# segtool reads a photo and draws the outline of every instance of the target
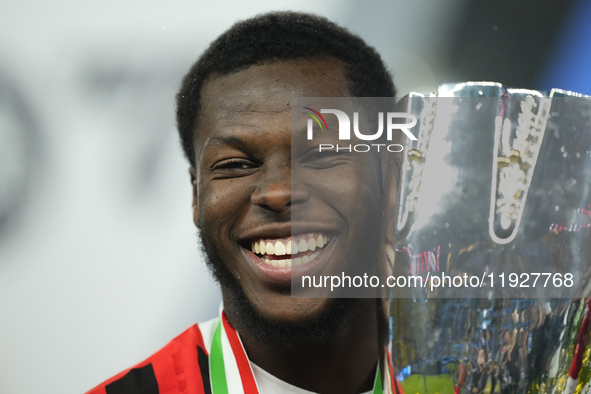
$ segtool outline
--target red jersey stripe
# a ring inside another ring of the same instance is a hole
[[[222,320],[226,334],[233,351],[241,378],[245,393],[251,394],[258,394],[258,390],[250,364],[236,331],[230,324],[227,319],[225,311],[222,314]]]

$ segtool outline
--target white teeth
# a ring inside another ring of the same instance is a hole
[[[292,254],[296,254],[298,253],[298,249],[296,244],[291,240],[290,239],[287,243],[286,248],[286,253],[291,255]]]
[[[274,246],[274,254],[278,256],[281,256],[286,254],[286,250],[285,246],[282,242],[278,241],[277,241]]]
[[[301,239],[297,246],[298,250],[298,252],[303,252],[308,251],[308,244],[305,240]]]
[[[265,246],[265,253],[271,255],[275,254],[274,253],[274,246],[271,242],[267,242]]]
[[[316,246],[320,248],[322,248],[323,247],[325,243],[324,242],[324,238],[321,234],[317,239],[316,242]]]
[[[265,263],[275,267],[288,267],[306,264],[317,257],[322,250],[322,248],[328,244],[328,237],[321,234],[306,240],[301,238],[298,244],[290,238],[287,242],[278,240],[260,240],[252,243],[251,247],[254,253],[269,256],[273,255],[290,257],[303,252],[312,251],[313,253],[306,256],[290,259],[270,259],[263,257]]]
[[[313,239],[308,240],[308,250],[313,251],[316,249],[316,242],[314,238],[311,238]]]
[[[266,253],[266,249],[264,241],[261,240],[259,244],[260,254],[264,254]]]

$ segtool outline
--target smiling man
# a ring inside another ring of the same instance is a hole
[[[193,215],[211,271],[221,286],[224,306],[219,318],[193,326],[147,360],[105,382],[89,393],[372,393],[398,391],[385,356],[384,314],[381,299],[291,298],[292,277],[312,272],[326,274],[345,261],[374,260],[378,247],[383,192],[381,166],[377,155],[317,154],[317,146],[292,142],[290,101],[294,97],[395,97],[395,87],[379,55],[359,38],[323,18],[297,13],[270,13],[237,24],[213,42],[186,75],[177,97],[177,121],[183,148],[188,159],[193,190]]]

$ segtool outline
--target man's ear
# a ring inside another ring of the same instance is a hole
[[[196,226],[198,226],[198,195],[197,180],[197,176],[195,168],[191,166],[189,169],[190,178],[192,186],[192,204],[193,220]]]

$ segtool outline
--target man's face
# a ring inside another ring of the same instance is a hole
[[[257,313],[269,320],[296,324],[313,319],[329,308],[335,299],[291,298],[291,274],[314,274],[341,272],[337,269],[343,262],[353,259],[369,259],[377,253],[377,240],[374,229],[380,229],[377,220],[381,213],[380,174],[377,158],[369,154],[346,154],[318,156],[318,145],[293,146],[296,156],[292,162],[291,116],[290,101],[291,97],[345,97],[349,95],[347,80],[342,62],[327,59],[278,62],[255,66],[227,76],[211,78],[203,87],[201,113],[195,134],[196,168],[193,174],[193,202],[194,220],[210,248],[214,248],[219,261],[231,275]],[[295,246],[304,241],[309,245],[313,238],[317,249],[291,255],[266,249],[264,254],[252,245],[273,245],[276,250],[278,242],[295,253]],[[231,288],[222,282],[224,297]]]

